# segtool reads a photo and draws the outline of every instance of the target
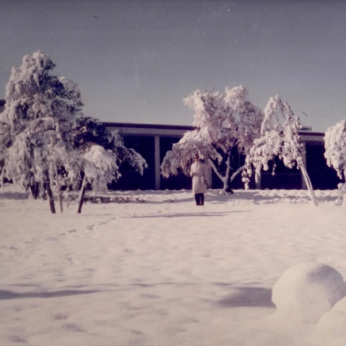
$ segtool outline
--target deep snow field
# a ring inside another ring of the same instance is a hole
[[[195,206],[191,191],[119,191],[110,193],[104,198],[85,203],[82,214],[76,214],[77,202],[64,203],[64,213],[50,214],[47,201],[30,201],[25,194],[9,186],[0,189],[0,345],[85,346],[131,345],[160,346],[184,345],[189,346],[275,346],[346,345],[346,298],[340,299],[313,322],[300,321],[297,311],[283,312],[272,303],[272,289],[285,271],[293,266],[310,262],[325,263],[346,278],[346,206],[335,206],[338,191],[316,191],[319,207],[312,206],[307,191],[287,190],[246,191],[237,189],[234,195],[221,195],[215,190],[207,191],[205,207]],[[332,297],[336,295],[330,279],[321,290],[312,289],[307,283],[298,280],[297,293],[303,293],[297,307],[304,310],[310,305],[328,302],[322,293],[326,289]],[[299,275],[293,271],[292,281]]]

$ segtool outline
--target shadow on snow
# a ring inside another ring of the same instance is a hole
[[[222,298],[213,302],[215,304],[225,308],[250,307],[259,307],[276,308],[271,299],[272,291],[271,289],[257,287],[232,287],[231,285],[224,283],[213,283],[213,285],[217,285],[230,286],[230,293]],[[84,295],[95,293],[101,293],[103,290],[65,290],[49,292],[35,292],[17,293],[6,290],[0,290],[0,300],[22,299],[35,298],[41,298],[45,299],[71,296]],[[161,285],[192,286],[197,286],[200,284],[194,283],[174,283],[167,282],[163,283],[153,284],[139,283],[135,283],[126,287],[112,286],[112,288],[109,292],[115,289],[124,289],[128,290],[131,286],[134,287],[145,288],[149,289],[156,286]]]
[[[213,217],[226,216],[232,213],[240,213],[249,212],[247,211],[239,211],[219,212],[206,212],[200,211],[202,212],[190,213],[192,212],[187,213],[183,213],[165,214],[156,214],[138,215],[127,217],[132,219],[139,218],[173,218],[178,217],[176,218],[187,217]]]
[[[216,302],[217,304],[227,308],[244,307],[262,307],[275,308],[275,304],[272,302],[271,298],[272,294],[272,290],[270,289],[258,287],[236,287],[232,289],[232,293],[221,299]]]
[[[31,298],[50,298],[63,297],[77,295],[89,294],[98,292],[100,291],[94,290],[85,291],[71,290],[67,290],[48,292],[35,292],[17,293],[5,290],[0,290],[0,300],[18,299]]]

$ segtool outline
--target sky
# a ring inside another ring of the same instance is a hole
[[[176,125],[192,125],[194,112],[184,105],[183,99],[197,89],[223,91],[227,87],[242,85],[248,89],[250,101],[263,109],[270,97],[279,94],[283,100],[287,101],[305,126],[311,126],[312,130],[324,132],[329,127],[346,118],[346,1],[339,0],[117,0],[0,0],[0,99],[4,99],[6,87],[12,68],[21,66],[23,56],[41,49],[56,63],[55,74],[69,78],[78,84],[81,90],[85,114],[105,121],[118,122]]]

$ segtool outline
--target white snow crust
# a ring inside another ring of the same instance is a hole
[[[318,299],[325,303],[332,299],[318,322],[304,323],[279,312],[288,297],[280,296],[289,283],[280,288],[276,283],[288,268],[307,263],[323,263],[336,270],[342,277],[346,277],[345,244],[345,206],[334,206],[340,191],[316,191],[319,207],[311,206],[307,191],[299,190],[235,190],[234,195],[220,195],[218,190],[208,190],[204,207],[196,207],[191,191],[116,191],[99,194],[87,191],[82,213],[77,215],[77,201],[64,198],[64,213],[50,214],[47,201],[35,201],[28,199],[27,194],[11,186],[0,188],[0,345],[72,346],[126,346],[130,345],[153,346],[342,346],[346,344],[346,304],[344,298],[331,307],[341,293],[341,278],[333,270],[323,266],[321,272],[315,267],[295,269],[290,273],[296,284],[296,290],[302,294],[307,290],[313,300],[306,295],[299,299],[299,307],[310,309],[308,302],[319,305]],[[274,285],[276,293],[277,310],[271,299]],[[313,279],[307,275],[315,272],[317,276]]]

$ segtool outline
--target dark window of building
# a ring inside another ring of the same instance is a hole
[[[170,176],[169,178],[165,178],[161,176],[161,189],[168,189],[172,190],[177,189],[191,189],[191,178],[186,176],[182,172],[175,176]],[[163,159],[167,152],[167,151],[172,150],[172,145],[180,140],[180,137],[160,137],[160,164],[162,163]]]
[[[135,190],[139,189],[143,190],[150,189],[155,189],[155,179],[154,152],[154,136],[141,136],[123,135],[125,147],[132,148],[137,152],[141,154],[145,159],[148,165],[148,167],[144,172],[143,176],[136,172],[135,169],[128,164],[123,164],[120,171],[122,175],[118,181],[112,184],[111,184],[110,188],[114,189],[129,190]]]
[[[307,171],[314,189],[321,189],[319,190],[328,189],[335,189],[340,181],[334,169],[327,166],[326,160],[324,156],[325,149],[324,144],[320,143],[306,143],[306,159]]]
[[[266,171],[262,171],[261,176],[261,189],[302,189],[302,181],[301,172],[296,167],[290,168],[286,167],[281,159],[275,158],[274,160],[269,162],[269,169]]]
[[[238,168],[240,168],[245,162],[245,156],[234,149],[233,151],[232,149],[231,160],[231,164],[232,170],[230,174],[230,179],[232,175],[232,174],[236,172]],[[231,189],[240,189],[244,188],[244,184],[242,181],[242,176],[240,172],[234,179],[230,185]],[[223,188],[223,184],[219,177],[216,175],[214,171],[212,171],[212,184],[213,188],[220,189],[218,188]],[[224,162],[219,168],[219,172],[220,172],[222,176],[225,176],[226,169],[226,165]]]

